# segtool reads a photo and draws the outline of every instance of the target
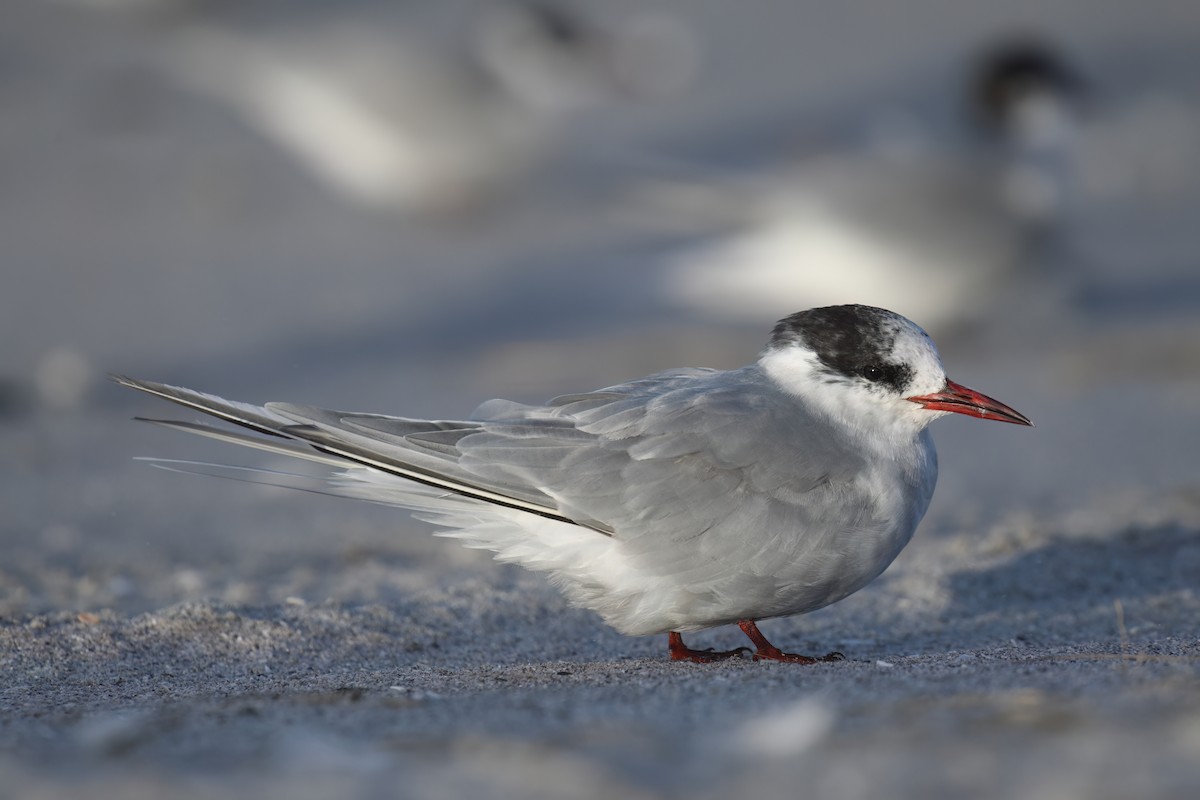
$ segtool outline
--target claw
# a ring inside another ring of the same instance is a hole
[[[812,664],[823,662],[831,662],[845,660],[845,656],[839,652],[831,652],[822,657],[814,657],[784,652],[770,643],[759,630],[753,620],[744,620],[739,623],[739,627],[750,638],[757,648],[753,655],[753,661],[766,660],[780,661],[785,663]]]

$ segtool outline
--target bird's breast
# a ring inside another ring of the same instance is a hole
[[[784,616],[814,610],[839,600],[863,588],[886,569],[910,541],[929,504],[936,479],[936,462],[929,447],[923,441],[907,458],[874,461],[848,481],[831,481],[809,497],[803,506],[797,506],[797,522],[790,534],[794,539],[795,551],[784,548],[773,579],[776,600],[769,616]]]

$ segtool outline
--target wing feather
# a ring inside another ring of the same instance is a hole
[[[366,414],[345,414],[330,410],[283,403],[271,403],[260,406],[226,400],[217,396],[184,388],[113,375],[116,382],[274,437],[297,440],[342,463],[360,464],[418,482],[488,502],[595,529],[606,534],[605,526],[587,518],[573,519],[564,515],[545,494],[521,485],[490,486],[464,473],[453,458],[435,457],[428,450],[402,445],[403,439],[388,441],[356,431],[341,421],[344,416],[357,420],[391,420],[398,423],[409,423],[413,432],[428,432],[445,429],[449,424]],[[174,421],[156,421],[170,427],[215,438],[212,428]],[[281,452],[280,448],[260,444],[252,438],[227,435],[224,440],[260,449]],[[306,455],[302,456],[291,447],[284,447],[284,454],[318,460]]]
[[[719,558],[797,557],[809,538],[799,533],[819,527],[822,504],[810,500],[839,480],[829,465],[851,474],[860,467],[839,443],[822,439],[822,426],[813,426],[756,366],[733,371],[678,370],[589,393],[564,395],[541,407],[495,400],[480,407],[497,417],[464,421],[426,421],[375,414],[350,413],[288,403],[242,404],[176,387],[120,378],[122,383],[292,443],[268,447],[250,443],[244,434],[225,436],[226,440],[296,456],[307,446],[316,449],[314,460],[350,461],[468,497],[594,528],[627,542],[627,551],[656,571],[678,575],[710,569]],[[167,422],[171,426],[221,439],[211,428]],[[747,536],[755,530],[781,532],[772,536]],[[754,540],[754,553],[744,553],[748,537]]]

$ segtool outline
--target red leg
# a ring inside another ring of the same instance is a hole
[[[837,652],[833,652],[819,658],[783,652],[769,642],[759,630],[754,620],[743,620],[738,623],[741,630],[749,637],[756,647],[753,657],[754,661],[763,660],[772,660],[790,663],[809,664],[844,660],[845,656]]]
[[[678,632],[673,631],[669,633],[669,651],[671,660],[675,661],[684,660],[696,663],[708,663],[739,656],[743,652],[749,652],[749,648],[741,647],[731,651],[695,650],[687,647],[684,643],[681,636]]]

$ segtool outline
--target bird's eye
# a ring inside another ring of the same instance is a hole
[[[879,365],[869,365],[865,367],[861,371],[862,376],[871,381],[876,382],[882,380],[884,377],[884,371]]]

